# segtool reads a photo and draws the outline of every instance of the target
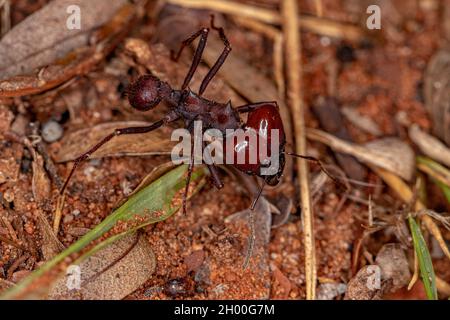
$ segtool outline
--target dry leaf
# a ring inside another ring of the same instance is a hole
[[[337,100],[333,97],[319,97],[316,102],[312,106],[312,110],[318,119],[321,127],[327,132],[341,139],[348,141],[352,141],[352,139],[346,127],[345,127],[343,118],[339,109]],[[337,161],[348,177],[355,180],[361,181],[365,180],[367,173],[367,169],[353,157],[349,155],[335,152],[335,156]]]
[[[47,262],[49,260],[65,249],[64,245],[60,242],[53,231],[53,230],[46,218],[41,211],[38,211],[38,224],[40,229],[42,240],[41,247],[42,255]]]
[[[355,156],[359,160],[369,165],[374,165],[395,173],[407,180],[411,180],[413,176],[415,168],[415,162],[414,153],[410,146],[398,138],[385,138],[372,141],[363,145],[359,145],[342,140],[320,130],[312,129],[307,129],[307,136],[310,140],[318,141],[327,145],[337,151]]]
[[[373,119],[369,117],[364,116],[357,111],[353,108],[349,107],[344,107],[340,109],[342,113],[346,118],[349,121],[354,125],[363,130],[377,137],[382,135],[382,132],[377,123],[373,121]]]
[[[69,279],[67,277],[60,278],[53,287],[49,295],[49,299],[71,299],[94,300],[115,300],[122,299],[137,289],[150,278],[154,271],[156,266],[156,260],[154,254],[144,236],[139,236],[136,234],[132,234],[121,239],[106,247],[87,259],[79,265],[80,269],[81,283],[79,290],[75,289],[69,290],[66,284]],[[73,278],[73,274],[67,276]],[[136,244],[136,237],[138,237]]]
[[[111,19],[100,28],[92,31],[89,37],[89,42],[90,46],[86,46],[75,48],[71,45],[72,50],[62,57],[53,61],[52,63],[34,71],[26,75],[20,75],[4,80],[0,81],[0,97],[13,97],[39,93],[49,89],[53,88],[78,75],[83,75],[99,64],[105,57],[109,53],[116,47],[119,42],[126,34],[132,24],[138,21],[143,12],[139,6],[126,3],[113,15]],[[17,71],[7,71],[12,74],[17,73],[23,74],[25,71]],[[40,42],[43,37],[38,37],[30,32]],[[47,21],[42,24],[47,26]],[[30,55],[33,53],[26,51]],[[37,66],[42,63],[36,63]],[[53,50],[52,46],[49,50]]]
[[[441,141],[425,132],[421,130],[419,126],[414,123],[409,129],[409,136],[411,139],[419,148],[424,154],[437,161],[445,165],[450,166],[450,149],[445,146]]]
[[[115,137],[111,142],[104,145],[91,156],[91,158],[99,158],[109,156],[139,155],[165,154],[170,153],[175,142],[170,141],[170,134],[168,129],[162,128],[149,133],[136,135],[124,135]],[[122,122],[112,122],[97,125],[91,128],[82,129],[65,135],[62,141],[62,146],[57,152],[54,157],[57,162],[71,161],[97,143],[107,135],[119,128],[151,125],[147,122],[137,121],[126,121]]]
[[[433,56],[428,64],[424,82],[424,86],[425,104],[433,122],[433,129],[436,135],[443,140],[446,144],[450,146],[450,50],[447,48],[439,51]]]
[[[401,288],[407,286],[411,277],[411,273],[409,269],[409,264],[406,256],[403,250],[399,244],[390,243],[384,245],[380,250],[377,255],[375,262],[381,269],[381,275],[383,280],[393,279],[392,280],[393,287],[392,290],[400,289]]]
[[[44,169],[44,162],[42,156],[34,151],[33,159],[34,158],[32,165],[33,170],[32,185],[32,189],[33,195],[35,199],[38,204],[42,204],[47,201],[50,197],[51,189],[51,184],[46,172]]]
[[[374,283],[375,272],[380,268],[376,265],[367,265],[360,269],[356,275],[351,279],[347,285],[347,290],[345,296],[345,300],[377,300],[381,299],[382,294],[381,289],[377,287]],[[368,285],[369,283],[375,285]]]
[[[0,79],[5,79],[9,77],[31,73],[35,69],[50,64],[54,61],[63,57],[74,49],[88,45],[89,40],[92,30],[107,22],[114,14],[119,9],[125,4],[127,0],[118,0],[114,1],[104,0],[93,1],[89,0],[60,0],[51,2],[27,18],[7,33],[0,41]],[[80,7],[81,22],[80,29],[69,29],[66,24],[71,14],[67,12],[70,6],[76,6]]]

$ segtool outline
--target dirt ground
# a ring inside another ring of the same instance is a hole
[[[127,58],[123,42],[93,69],[56,90],[42,94],[0,99],[0,216],[0,279],[16,284],[45,262],[39,218],[42,214],[52,226],[61,185],[74,163],[58,161],[69,147],[81,153],[88,143],[82,140],[70,147],[65,140],[70,133],[114,121],[155,121],[166,110],[166,106],[144,114],[129,108],[125,93],[127,85],[146,68]],[[294,200],[289,216],[283,224],[260,233],[249,269],[242,268],[246,253],[249,228],[245,216],[232,220],[226,218],[249,207],[254,195],[234,176],[221,171],[225,187],[218,192],[209,182],[188,201],[188,214],[177,213],[165,221],[145,227],[142,234],[155,255],[156,265],[153,275],[135,291],[126,295],[125,299],[305,299],[305,263],[301,216],[295,172],[286,173],[291,182],[267,191],[267,199],[273,203],[282,196]],[[338,102],[338,109],[349,108],[371,119],[379,129],[379,137],[397,137],[409,143],[419,155],[418,149],[410,142],[404,120],[417,124],[427,132],[432,132],[433,124],[427,112],[423,95],[424,75],[429,60],[442,45],[445,36],[441,30],[441,11],[432,6],[440,1],[412,1],[395,1],[383,11],[383,34],[371,36],[361,42],[329,37],[307,30],[302,31],[303,92],[307,106],[317,105],[317,98],[332,95]],[[406,204],[371,170],[363,166],[367,174],[363,179],[370,187],[354,185],[348,190],[328,179],[313,194],[315,246],[317,258],[318,294],[332,299],[343,299],[345,291],[327,296],[326,285],[348,284],[362,267],[373,264],[381,248],[388,243],[401,243],[412,272],[414,257],[412,243],[405,243],[398,234],[396,225],[387,223],[378,231],[364,238],[360,248],[356,250],[368,222],[370,196],[376,221],[390,221],[400,215]],[[171,161],[168,155],[104,157],[87,161],[74,175],[68,187],[57,239],[67,248],[106,218],[156,166]],[[152,8],[127,36],[142,39],[151,46],[163,43],[174,48],[194,29],[209,21],[209,12],[166,5]],[[236,55],[266,77],[273,80],[273,42],[261,33],[241,25],[230,16],[215,12],[217,24],[223,25]],[[11,130],[41,144],[56,167],[52,175],[46,166],[45,174],[51,183],[48,192],[33,189],[33,164],[37,161],[26,145],[13,140],[7,133]],[[354,24],[367,16],[365,1],[323,1],[323,18]],[[443,281],[450,282],[450,263],[430,235],[426,233],[436,274]],[[422,174],[417,174],[426,180],[427,207],[438,212],[450,212],[450,206],[440,189]],[[48,1],[12,1],[12,26],[46,5]],[[308,141],[308,153],[333,166],[340,166],[334,153],[321,143]],[[361,144],[377,138],[344,117],[343,124],[351,141]],[[420,280],[413,291],[382,292],[383,298],[426,299]],[[55,143],[42,140],[42,128],[50,119],[64,130]],[[278,11],[280,1],[266,0],[259,2],[243,0],[239,2]],[[315,1],[302,0],[298,2],[302,14],[316,16]],[[310,128],[324,128],[310,106],[306,115],[306,125]],[[319,181],[322,174],[317,165],[311,165],[311,181]],[[248,99],[244,93],[233,93],[234,105]],[[261,223],[270,224],[277,216],[269,213]],[[444,239],[450,242],[450,232],[441,226]],[[33,132],[30,123],[40,124],[40,130]],[[198,18],[185,26],[186,16]],[[192,50],[179,63],[186,65]],[[98,136],[110,133],[98,128]],[[173,24],[167,33],[169,21],[182,21]],[[171,128],[162,131],[169,139]],[[219,73],[218,80],[227,82]]]

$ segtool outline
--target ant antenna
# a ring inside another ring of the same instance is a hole
[[[294,153],[290,152],[286,152],[286,154],[291,156],[304,159],[308,161],[313,162],[319,165],[320,169],[332,180],[337,184],[341,184],[342,182],[339,181],[338,178],[337,178],[328,171],[320,160],[316,158],[311,156],[307,156],[301,155]]]
[[[254,210],[256,206],[256,204],[259,199],[266,184],[265,180],[263,180],[263,182],[259,190],[257,195],[253,201],[251,206],[250,209],[251,211],[255,211]]]

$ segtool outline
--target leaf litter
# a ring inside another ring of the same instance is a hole
[[[352,191],[347,198],[329,182],[321,182],[313,201],[318,217],[314,218],[317,253],[318,286],[337,288],[351,279],[351,247],[366,215],[367,197],[371,197],[375,224],[386,212],[397,216],[400,203],[386,188],[381,188],[381,178],[408,203],[410,194],[393,175],[398,174],[410,183],[415,176],[417,149],[412,153],[404,147],[409,128],[397,126],[395,112],[406,112],[409,121],[416,122],[425,133],[431,128],[416,94],[416,81],[421,80],[421,73],[436,47],[437,34],[434,23],[423,31],[424,36],[407,43],[414,53],[404,56],[396,47],[402,40],[402,23],[395,19],[395,28],[389,25],[383,37],[392,44],[382,49],[375,41],[372,48],[347,43],[354,51],[356,59],[339,65],[337,76],[337,97],[343,106],[350,105],[363,117],[370,117],[379,130],[369,130],[344,122],[354,140],[351,147],[344,145],[344,151],[361,158],[372,170],[365,182],[369,187]],[[232,223],[223,223],[225,216],[246,209],[249,194],[232,178],[227,178],[224,194],[205,189],[191,201],[192,217],[173,216],[169,222],[145,229],[142,238],[146,239],[155,255],[157,268],[129,297],[138,299],[149,298],[173,298],[167,289],[177,283],[183,291],[178,297],[212,298],[272,297],[305,298],[302,246],[297,228],[298,221],[297,199],[292,198],[294,203],[277,228],[270,230],[270,241],[264,250],[269,253],[263,265],[272,267],[259,274],[259,269],[249,270],[251,276],[238,270],[245,255],[249,231],[246,219]],[[120,122],[151,121],[157,119],[160,110],[141,116],[126,109],[120,91],[139,74],[150,71],[177,86],[181,81],[189,61],[188,53],[183,63],[176,65],[170,61],[168,50],[155,42],[154,26],[145,24],[112,55],[124,63],[120,69],[103,55],[93,65],[91,60],[81,72],[85,77],[65,82],[75,74],[65,78],[54,72],[52,85],[64,84],[55,90],[29,98],[23,94],[48,90],[48,86],[36,87],[20,84],[5,95],[22,95],[20,99],[2,99],[0,103],[5,105],[16,119],[32,111],[43,123],[52,117],[65,128],[64,139],[47,145],[52,159],[67,162],[96,138],[81,139],[91,128],[94,135],[102,135],[102,128],[108,130]],[[120,153],[114,142],[98,154],[74,180],[63,214],[67,218],[57,236],[58,241],[46,240],[50,256],[76,242],[79,237],[101,223],[105,216],[124,201],[125,189],[134,190],[142,177],[167,159],[163,156],[129,158],[116,156],[153,154],[153,145],[137,138],[137,146],[128,145],[131,140],[120,142],[127,146],[126,154]],[[46,233],[38,221],[43,216],[49,222],[52,212],[29,201],[34,180],[36,198],[44,199],[45,189],[39,190],[35,186],[46,185],[46,174],[54,179],[48,168],[46,158],[34,161],[25,147],[12,141],[12,148],[19,151],[8,165],[7,172],[14,174],[0,185],[0,190],[12,207],[5,215],[12,223],[7,241],[21,241],[17,248],[1,243],[5,249],[0,265],[16,262],[16,279],[34,269],[33,255],[23,255],[18,249],[38,242],[39,234]],[[263,43],[267,34],[247,25],[245,31],[236,28],[233,10],[221,19],[232,39],[234,60],[220,72],[217,84],[208,90],[207,95],[221,101],[232,99],[234,105],[256,100],[279,90],[272,78],[267,82],[254,80],[273,73],[269,66],[272,54]],[[325,6],[321,20],[329,29],[306,27],[310,21],[302,21],[305,62],[305,99],[310,103],[319,95],[326,96],[326,78],[321,59],[338,49],[347,19],[344,13]],[[387,232],[383,229],[369,236],[361,245],[360,265],[373,263]],[[444,253],[443,239],[448,238],[448,232],[440,227],[438,216],[415,214],[437,238]],[[446,281],[450,281],[446,259],[434,259],[437,291],[445,298]],[[70,120],[64,120],[67,107],[61,98],[70,90],[83,92],[90,87],[88,98],[73,107],[69,98]],[[316,155],[325,155],[323,147],[312,138],[307,152]],[[25,224],[21,228],[9,216],[25,211]],[[436,202],[435,192],[427,191],[430,198],[426,204],[431,210],[442,206]],[[309,112],[305,114],[308,127],[316,128],[320,125]],[[276,274],[272,279],[283,279],[282,292],[276,290],[269,273]],[[328,24],[328,11],[338,13],[340,21]],[[371,162],[361,154],[373,149],[378,157]],[[184,39],[186,30],[174,28],[171,33],[176,37]],[[71,165],[55,164],[62,177]],[[266,199],[277,200],[276,190],[268,190]],[[55,205],[56,191],[53,185],[48,200]],[[419,279],[410,294],[420,296],[416,288],[424,285]],[[385,134],[400,136],[399,141],[385,140]],[[194,269],[189,257],[201,254]],[[152,16],[152,23],[160,24],[164,16]],[[274,6],[268,16],[281,19]],[[109,75],[110,87],[103,85],[106,69]],[[373,167],[380,164],[393,173],[389,174]],[[380,137],[379,141],[367,144],[372,134]],[[306,14],[314,15],[316,11],[306,5]],[[253,80],[243,82],[238,77],[244,74]],[[244,276],[253,280],[244,284],[238,280]],[[342,290],[333,291],[334,298],[341,298]],[[214,59],[214,52],[208,52],[208,64]],[[10,154],[8,147],[2,146],[0,153]],[[155,140],[164,143],[164,131]],[[433,16],[433,10],[425,9],[424,15]],[[84,56],[72,64],[77,69]],[[0,134],[11,125],[0,125]],[[210,45],[220,48],[212,36]],[[337,35],[338,39],[326,40],[330,34]],[[99,265],[94,270],[105,270],[107,266]],[[402,76],[379,78],[394,73]],[[129,30],[119,23],[117,30]],[[411,247],[405,251],[411,261]],[[374,72],[369,66],[382,65]],[[120,40],[114,32],[110,40]],[[167,173],[170,166],[157,172]],[[111,127],[101,127],[113,120]],[[259,19],[251,14],[246,19]],[[255,50],[247,50],[250,42]],[[26,162],[32,164],[28,172]],[[245,72],[239,75],[240,66]],[[155,180],[150,175],[147,182]],[[261,83],[264,89],[256,89]],[[202,75],[207,69],[202,66]],[[77,228],[81,231],[72,233]]]

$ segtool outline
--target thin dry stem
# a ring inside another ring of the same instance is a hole
[[[318,17],[322,17],[323,15],[323,4],[322,0],[314,0],[315,6],[316,14]]]
[[[281,25],[282,21],[280,14],[274,11],[231,1],[217,0],[165,0],[169,3],[178,5],[189,8],[200,9],[207,9],[245,18],[251,18],[268,24]],[[326,36],[338,38],[344,38],[348,40],[357,42],[363,40],[366,36],[360,27],[353,25],[339,22],[328,19],[302,15],[298,25],[304,30]]]
[[[276,12],[271,10],[260,8],[231,1],[215,0],[216,1],[206,0],[167,0],[168,3],[174,4],[190,8],[201,9],[208,9],[224,13],[248,18],[252,18],[271,24],[281,24],[281,19],[280,15]]]
[[[286,43],[285,50],[288,74],[288,97],[292,115],[297,120],[294,124],[295,140],[296,153],[300,154],[306,154],[305,121],[304,123],[305,106],[301,88],[302,77],[301,60],[301,47],[299,27],[297,1],[293,0],[284,0],[282,4],[283,30]],[[301,204],[302,202],[302,226],[304,239],[305,253],[306,293],[306,297],[309,301],[315,299],[315,293],[317,277],[313,223],[313,211],[310,192],[308,164],[306,160],[301,158],[297,158],[297,165],[299,181]]]
[[[417,281],[419,277],[419,263],[416,251],[414,249],[414,272],[412,277],[408,285],[407,289],[410,290],[411,290],[414,285]]]
[[[0,37],[7,33],[10,30],[11,26],[10,5],[10,0],[0,0]]]
[[[62,211],[64,207],[65,198],[65,194],[63,194],[58,197],[58,198],[54,216],[53,223],[53,230],[56,236],[58,234],[62,216]]]

